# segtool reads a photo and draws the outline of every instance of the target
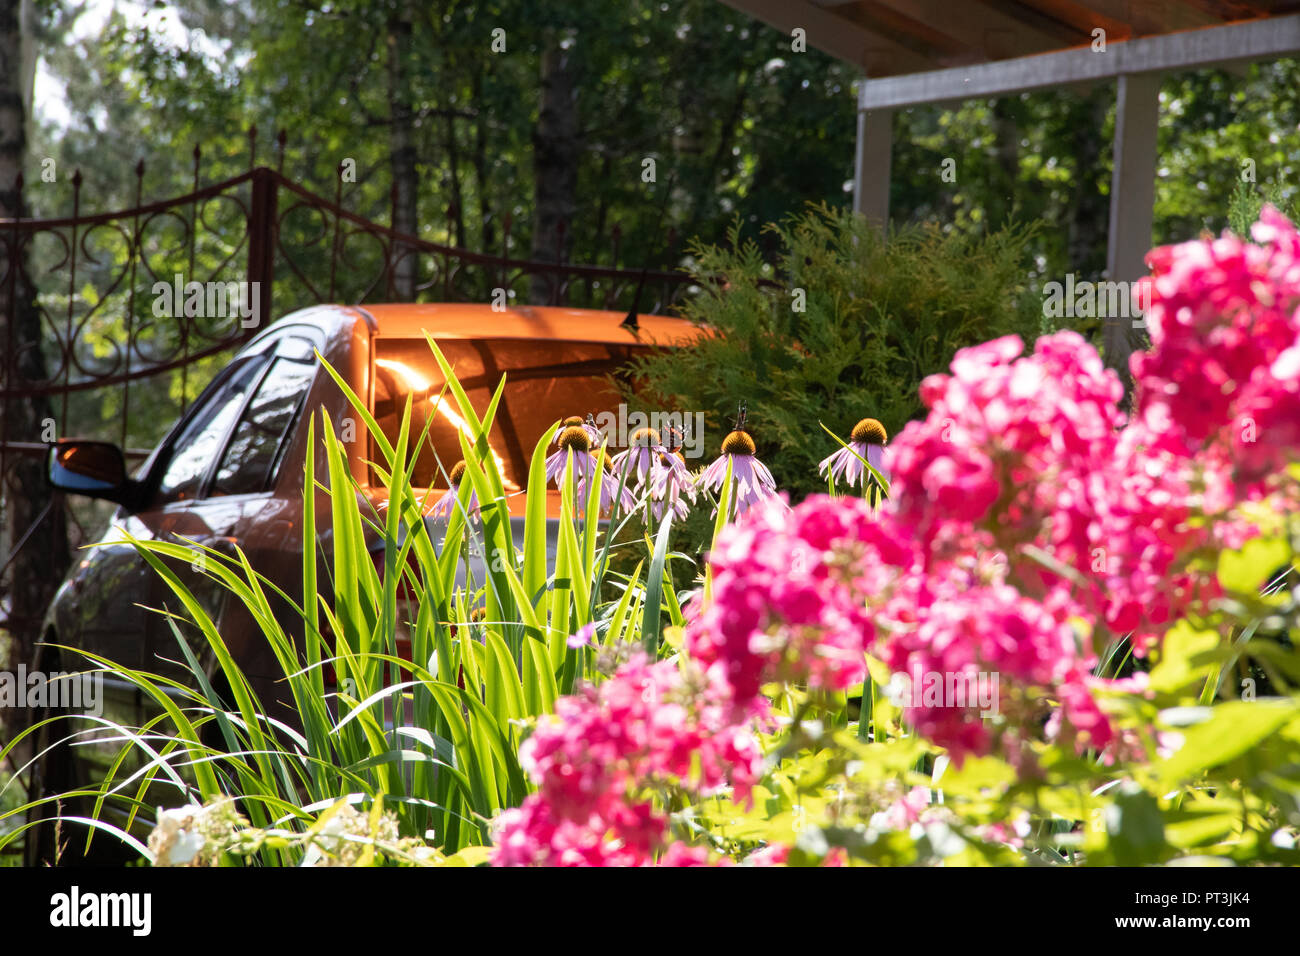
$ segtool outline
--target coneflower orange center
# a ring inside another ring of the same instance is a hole
[[[463,476],[466,468],[466,463],[463,459],[456,462],[449,474],[450,484],[457,485]]]
[[[883,425],[877,419],[867,418],[858,422],[854,427],[851,433],[852,442],[880,445],[887,444],[887,433]]]
[[[629,445],[639,447],[649,447],[656,446],[661,444],[661,437],[658,431],[652,428],[639,428],[631,435]]]
[[[561,433],[558,443],[561,449],[573,449],[577,451],[589,451],[591,444],[590,436],[581,425],[572,425],[565,428]]]
[[[721,444],[723,454],[753,456],[756,451],[756,446],[751,436],[743,430],[736,430],[728,434]]]
[[[579,426],[584,423],[584,419],[580,416],[569,416],[563,420],[562,424],[564,427]]]

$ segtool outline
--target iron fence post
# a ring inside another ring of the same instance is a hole
[[[277,173],[266,167],[256,167],[252,173],[252,193],[250,202],[248,280],[255,296],[258,319],[269,322],[274,276],[274,262],[276,247],[277,205]]]

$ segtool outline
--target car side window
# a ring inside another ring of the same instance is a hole
[[[218,453],[244,405],[249,390],[255,383],[267,360],[266,354],[240,360],[234,369],[205,400],[173,444],[158,487],[157,504],[192,499],[201,494],[203,481],[214,458]]]
[[[316,372],[309,345],[305,351],[294,344],[303,340],[288,339],[277,350],[277,356],[248,404],[220,461],[211,491],[212,496],[263,492],[273,477],[273,471],[296,418],[296,414]]]

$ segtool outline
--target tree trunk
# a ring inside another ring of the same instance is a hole
[[[455,244],[463,249],[466,245],[465,224],[465,214],[459,168],[460,157],[456,139],[456,119],[454,110],[448,109],[445,120],[446,148],[451,196],[451,202],[454,212],[450,226],[455,237]]]
[[[1001,228],[1011,220],[1015,210],[1015,194],[1018,187],[1019,165],[1019,127],[1017,119],[1017,103],[1009,97],[1002,97],[996,100],[993,111],[993,121],[995,137],[995,157],[997,165],[997,195],[991,197],[989,213],[989,225],[991,229]]]
[[[710,162],[706,176],[699,179],[692,204],[691,216],[684,233],[689,236],[695,236],[698,232],[698,227],[705,214],[706,204],[717,195],[717,184],[723,169],[732,167],[731,149],[744,118],[744,107],[748,97],[750,82],[754,75],[753,71],[742,71],[736,82],[735,94],[731,109],[718,134],[718,142]],[[662,251],[655,249],[652,254],[658,255]]]
[[[487,132],[488,118],[484,109],[480,108],[476,113],[474,129],[474,168],[480,231],[480,248],[482,252],[490,254],[495,252],[496,237],[495,224],[490,207],[488,191]],[[476,69],[473,80],[473,103],[482,104],[482,72]]]
[[[410,3],[404,3],[388,23],[389,106],[390,110],[389,139],[393,188],[392,195],[392,228],[399,232],[416,236],[418,229],[418,200],[419,178],[417,167],[417,149],[414,142],[414,111],[409,73],[414,18]],[[419,255],[411,246],[395,241],[392,250],[393,286],[396,297],[403,301],[414,300]]]
[[[1098,279],[1106,265],[1106,246],[1109,218],[1109,201],[1104,188],[1109,186],[1109,173],[1102,164],[1102,153],[1105,143],[1098,132],[1103,128],[1109,106],[1114,102],[1114,86],[1109,84],[1100,84],[1079,101],[1070,112],[1072,130],[1071,149],[1077,160],[1076,184],[1068,212],[1067,257],[1072,270],[1081,278]]]
[[[8,546],[0,552],[0,565],[9,560],[12,550],[32,531],[0,582],[0,593],[9,599],[7,630],[13,639],[12,663],[31,662],[42,616],[69,564],[65,517],[60,501],[55,500],[45,480],[43,458],[5,453],[0,481],[0,522]],[[25,263],[26,249],[16,231],[0,227],[0,238],[7,261],[0,284],[0,365],[4,389],[21,389],[24,383],[43,381],[47,375],[41,341],[41,322]],[[0,218],[17,218],[26,214],[19,180],[26,148],[26,124],[19,0],[0,0]],[[0,401],[0,439],[14,442],[40,443],[50,421],[62,433],[46,396],[27,395]]]
[[[561,48],[558,37],[552,37],[542,55],[541,100],[538,119],[533,135],[534,157],[534,221],[532,237],[531,259],[542,262],[559,262],[566,258],[572,242],[572,224],[576,210],[577,169],[581,147],[578,120],[574,71],[569,52]],[[546,304],[552,300],[558,288],[558,276],[537,275],[532,278],[530,300],[535,304]]]

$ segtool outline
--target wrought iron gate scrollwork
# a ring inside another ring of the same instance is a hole
[[[199,186],[200,151],[194,150],[194,189],[183,195],[151,203],[142,202],[143,162],[136,165],[135,206],[115,212],[84,214],[81,173],[72,176],[72,214],[61,218],[0,220],[5,272],[0,281],[33,289],[40,323],[40,341],[23,346],[15,339],[15,297],[10,297],[0,374],[0,480],[8,494],[11,466],[18,456],[44,455],[51,435],[11,433],[10,402],[45,395],[56,421],[57,437],[96,437],[116,442],[137,460],[152,442],[147,436],[132,446],[134,408],[165,386],[179,415],[219,356],[236,348],[258,331],[228,312],[215,316],[174,306],[158,309],[163,284],[175,295],[176,284],[247,282],[265,322],[307,305],[334,302],[354,304],[399,300],[394,280],[399,263],[414,259],[416,301],[490,302],[505,289],[515,304],[527,302],[531,288],[545,289],[544,304],[622,310],[670,311],[688,286],[689,278],[679,273],[619,267],[619,229],[612,231],[612,266],[538,261],[511,257],[511,216],[500,220],[500,253],[475,252],[406,235],[344,209],[341,172],[333,200],[321,196],[288,179],[279,169],[253,165],[256,132],[250,130],[250,168],[244,173],[207,186]],[[21,542],[29,547],[41,539],[35,528],[0,527],[0,627],[8,570]],[[70,535],[84,542],[87,531],[69,510]],[[564,249],[562,226],[555,247]],[[41,367],[43,376],[23,373]]]

